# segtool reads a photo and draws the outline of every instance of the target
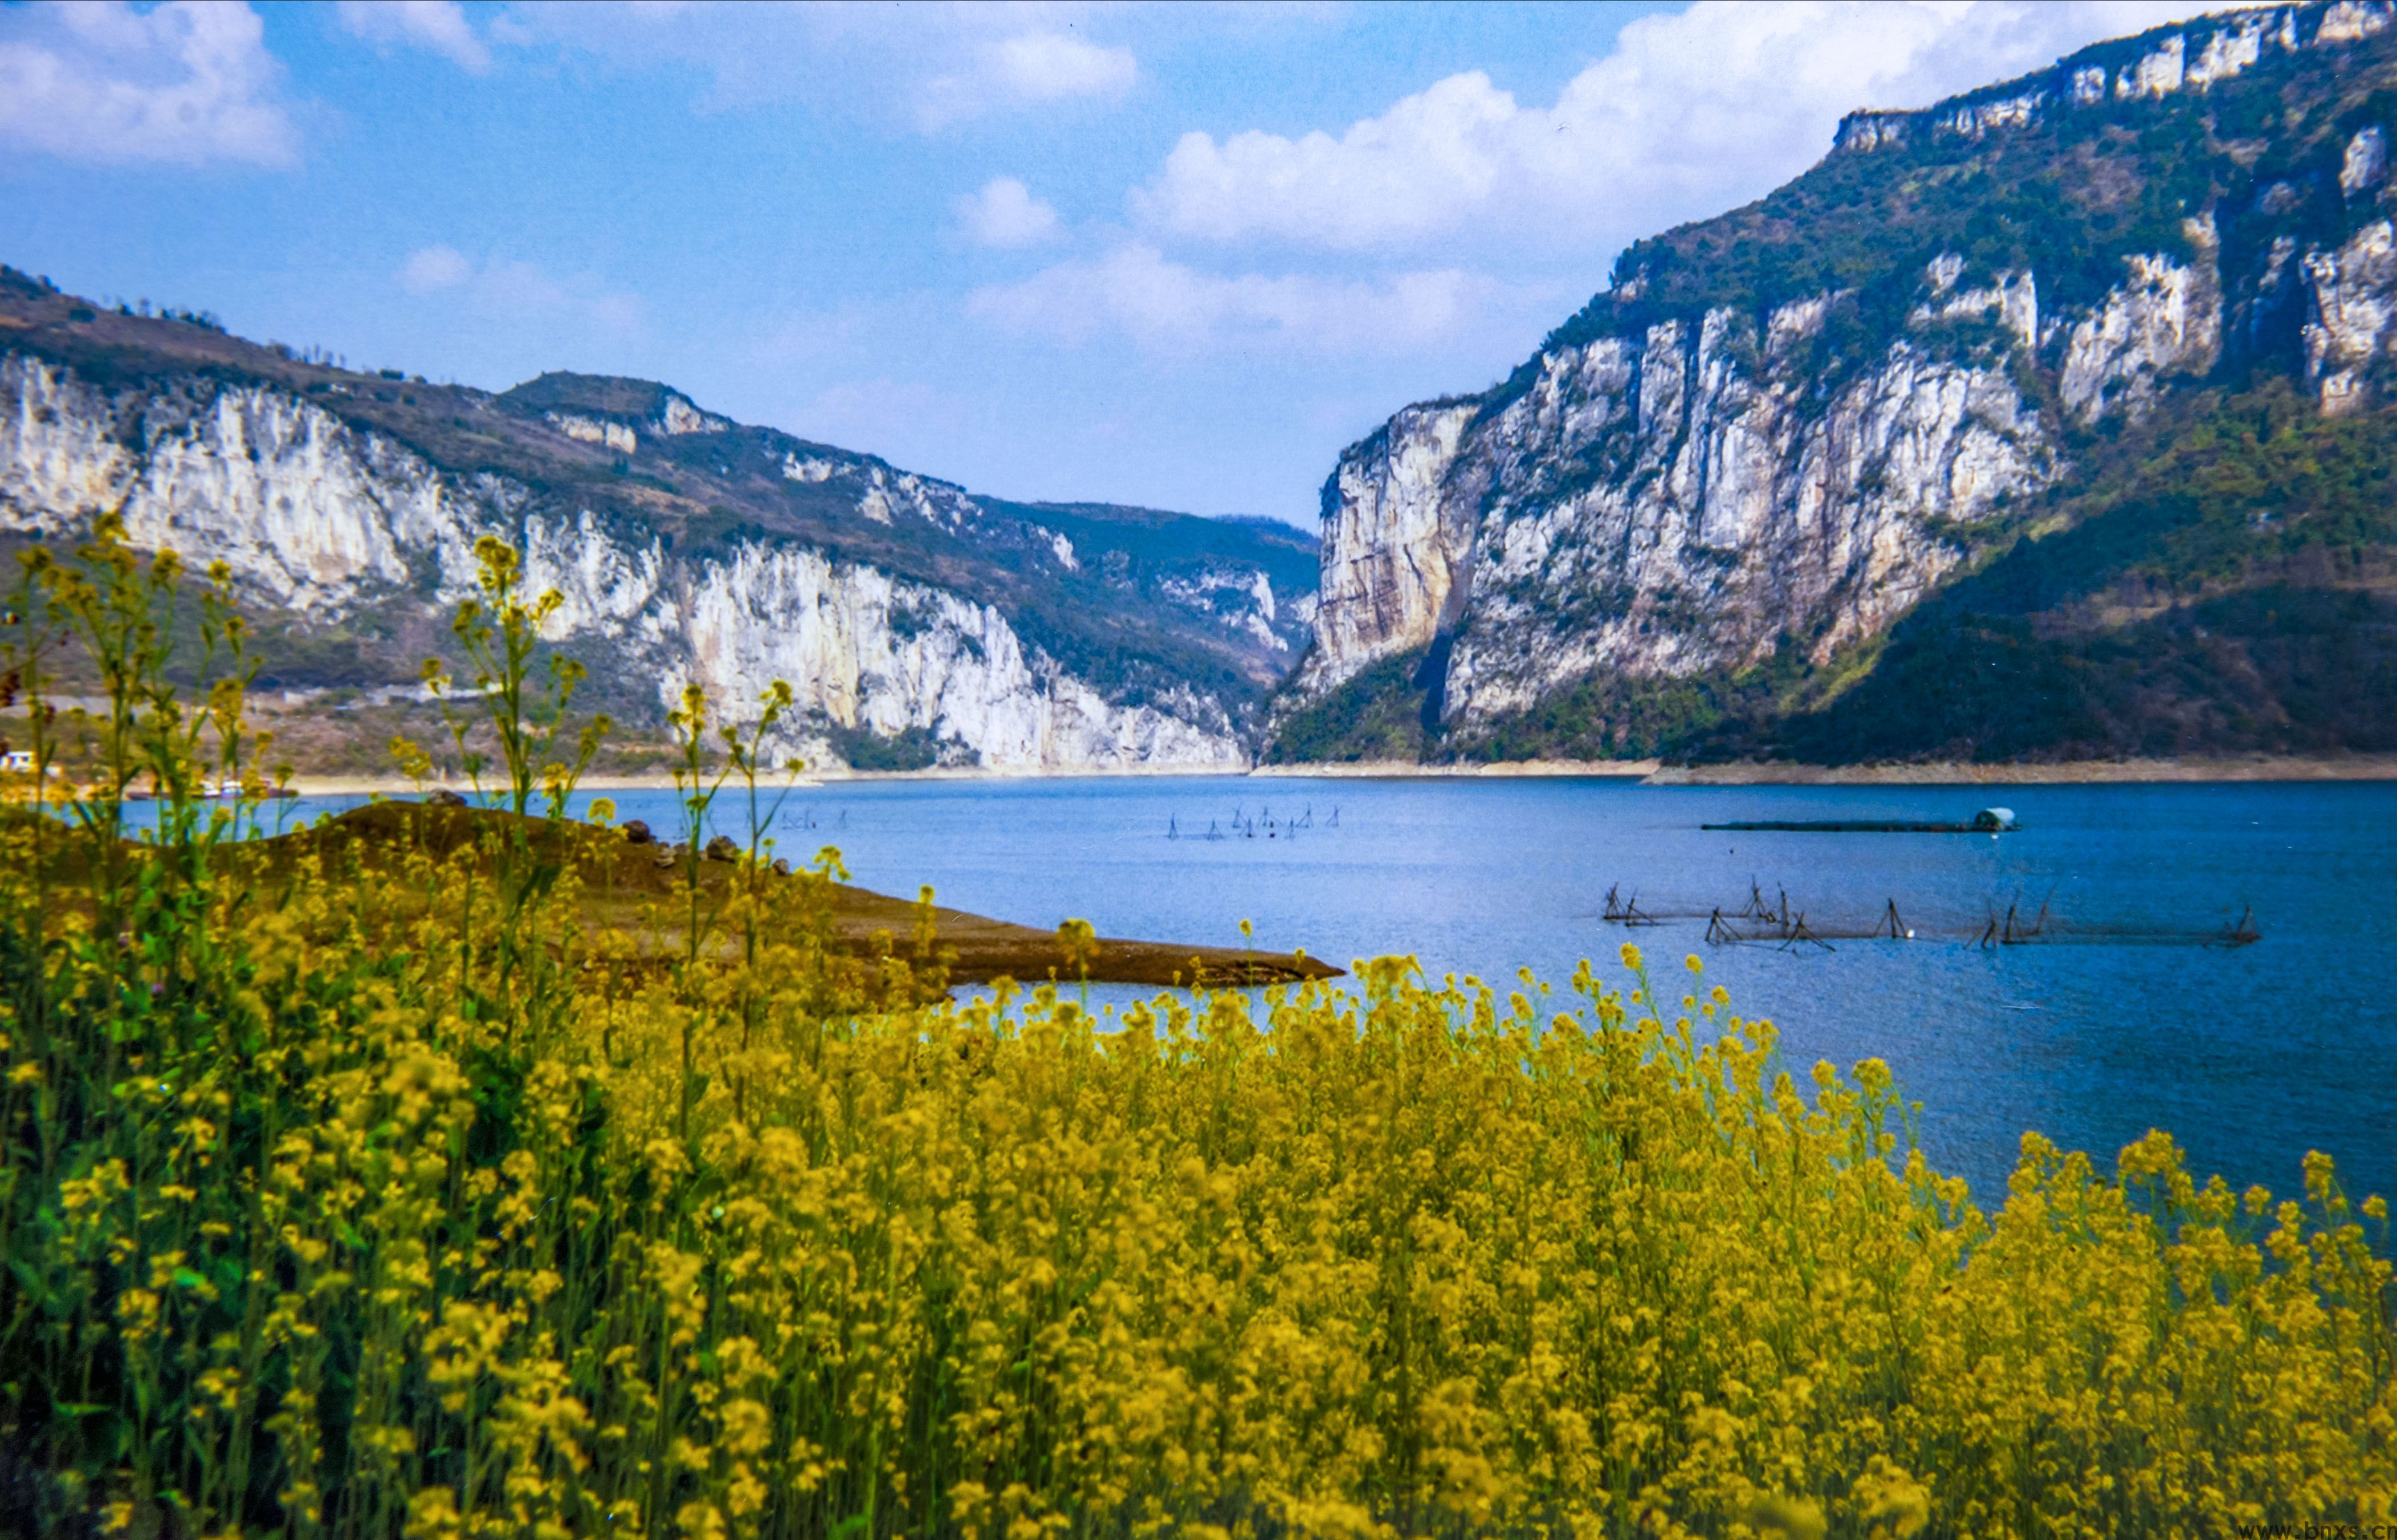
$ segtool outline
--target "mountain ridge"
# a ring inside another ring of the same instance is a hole
[[[1316,561],[1304,533],[1104,504],[1055,505],[984,497],[866,455],[721,417],[663,382],[554,371],[501,393],[428,382],[397,370],[355,371],[228,335],[205,320],[112,313],[11,270],[0,275],[0,535],[16,541],[68,535],[102,509],[121,510],[135,541],[231,562],[244,593],[292,636],[347,634],[390,675],[443,645],[443,609],[473,590],[473,539],[496,533],[525,554],[533,582],[568,595],[551,640],[592,666],[595,699],[653,728],[688,677],[707,686],[719,712],[752,716],[770,679],[787,677],[801,704],[777,752],[795,757],[1068,770],[1247,764],[1261,709],[1306,623]]]
[[[1324,490],[1322,595],[1308,654],[1278,704],[1268,757],[1288,762],[1361,757],[2067,757],[2139,752],[2382,749],[2397,743],[2397,686],[2380,645],[2390,528],[2355,490],[2288,483],[2283,514],[2238,480],[2287,474],[2290,447],[2337,445],[2349,463],[2397,446],[2388,417],[2397,280],[2387,145],[2397,126],[2397,43],[2389,5],[2343,0],[2206,17],[2092,46],[2050,67],[1913,112],[1849,114],[1823,162],[1760,200],[1627,247],[1603,289],[1490,391],[1407,407],[1345,453]],[[2092,520],[2216,529],[2233,502],[2258,521],[2236,541],[2236,580],[2145,558],[2110,575],[2136,591],[1985,623],[1993,567]],[[2256,604],[2230,657],[2195,612],[2262,587],[2287,529],[2317,520],[2347,528],[2370,552],[2297,579],[2305,594],[2348,593],[2346,618],[2311,600]],[[2163,476],[2183,435],[2210,432],[2214,492],[2164,512]],[[2298,686],[2330,654],[2364,666],[2370,711],[2323,714]],[[1928,712],[1929,697],[1988,677],[2003,708],[1982,723]],[[2130,629],[2142,604],[2189,635]],[[2199,688],[2202,655],[2237,690]]]

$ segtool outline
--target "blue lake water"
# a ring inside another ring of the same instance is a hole
[[[1430,975],[1476,974],[1506,989],[1525,966],[1560,988],[1585,957],[1617,979],[1616,947],[1636,939],[1667,978],[1694,951],[1742,1013],[1774,1020],[1789,1068],[1883,1057],[1923,1110],[1920,1134],[1931,1159],[1994,1204],[2026,1129],[2110,1162],[2120,1147],[2159,1126],[2181,1141],[2195,1170],[2293,1193],[2308,1149],[2332,1153],[2351,1193],[2397,1189],[2397,783],[1950,787],[1650,787],[1613,780],[1139,779],[843,783],[790,792],[775,837],[793,858],[836,845],[856,883],[903,896],[930,882],[944,904],[1045,928],[1083,917],[1105,935],[1238,944],[1244,917],[1261,944],[1334,960],[1412,953]],[[1894,901],[1916,940],[1834,940],[1832,949],[1707,944],[1704,917],[1628,932],[1600,918],[1610,886],[1651,912],[1735,911],[1754,885],[1827,931],[1868,929]],[[2020,832],[1992,837],[1705,832],[1702,824],[1760,819],[1964,819],[1993,802],[2015,810]],[[2006,948],[1976,944],[1989,918],[2047,905],[2053,940]],[[671,794],[617,794],[620,816],[676,826]],[[2239,948],[2199,945],[2251,908],[2262,940]]]

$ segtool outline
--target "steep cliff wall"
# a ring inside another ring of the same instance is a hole
[[[770,680],[791,683],[799,705],[778,750],[824,762],[845,733],[931,740],[943,759],[1026,771],[1242,767],[1249,760],[1239,701],[1198,671],[1145,658],[1093,658],[1098,680],[1060,658],[1008,611],[1040,621],[1055,585],[1085,582],[1070,541],[1024,518],[991,516],[960,489],[835,450],[810,454],[777,441],[769,471],[857,520],[931,548],[921,566],[954,547],[997,553],[973,578],[992,598],[834,554],[716,504],[694,516],[666,478],[593,500],[561,478],[443,467],[406,441],[336,411],[340,392],[154,367],[102,386],[59,359],[15,350],[0,356],[0,534],[67,534],[102,510],[119,513],[134,542],[230,567],[246,594],[315,623],[425,624],[475,589],[475,541],[494,534],[525,553],[530,587],[564,595],[549,631],[616,686],[670,706],[693,679],[730,716],[752,718]],[[636,419],[467,396],[458,423],[516,434],[538,431],[607,453],[713,434],[717,457],[759,448],[730,439],[736,427],[666,392]],[[1222,653],[1288,652],[1292,625],[1263,570],[1225,558],[1165,581],[1233,583],[1240,605],[1201,596],[1181,625],[1222,630]]]
[[[1315,618],[1316,645],[1298,681],[1301,689],[1317,690],[1335,684],[1373,658],[1427,644],[1447,613],[1451,595],[1463,596],[1460,565],[1469,555],[1473,523],[1470,504],[1448,487],[1463,434],[1478,415],[1476,403],[1409,408],[1366,441],[1346,451],[1324,498],[1321,581]]]
[[[2326,414],[2372,410],[2390,398],[2397,280],[2388,154],[2397,46],[2387,4],[2292,6],[2199,20],[2087,50],[2043,73],[1919,112],[1853,114],[1823,165],[1757,206],[1632,247],[1605,291],[1502,385],[1478,397],[1410,408],[1344,454],[1324,492],[1322,590],[1309,653],[1281,707],[1287,721],[1386,659],[1414,656],[1426,732],[1460,745],[1587,681],[1728,677],[1776,660],[1831,669],[1956,577],[2064,508],[2099,449],[2160,406],[2208,383],[2284,375]]]

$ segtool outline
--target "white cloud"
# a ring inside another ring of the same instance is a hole
[[[894,115],[926,132],[988,114],[1078,100],[1104,101],[1120,99],[1139,80],[1140,65],[1131,47],[1087,38],[1081,27],[1097,7],[1071,5],[925,4],[912,5],[690,6],[657,0],[653,3],[526,6],[514,8],[489,28],[491,37],[516,46],[571,49],[627,72],[676,68],[696,71],[707,79],[695,105],[720,112],[804,98],[816,109],[888,121]]]
[[[990,51],[993,76],[1016,97],[1028,101],[1046,101],[1068,98],[1118,96],[1130,89],[1137,75],[1137,62],[1129,47],[1104,47],[1068,34],[1050,33],[1020,35],[999,42]]]
[[[504,319],[542,318],[595,324],[609,331],[628,332],[639,329],[647,312],[637,296],[609,288],[599,276],[586,274],[561,280],[535,262],[494,258],[478,266],[450,245],[435,245],[413,251],[395,275],[399,287],[412,296],[452,295],[451,302],[479,315]]]
[[[261,19],[246,5],[173,1],[143,12],[117,3],[43,6],[0,11],[0,143],[83,162],[196,165],[223,161],[283,167],[298,160],[298,137],[277,97],[281,68],[264,47]]]
[[[457,0],[341,0],[338,10],[345,28],[355,36],[381,44],[396,44],[439,53],[474,75],[487,74],[493,64],[489,48],[474,30]]]
[[[1007,331],[1076,346],[1105,331],[1121,331],[1145,349],[1179,354],[1266,343],[1309,352],[1341,354],[1408,352],[1447,341],[1505,295],[1494,282],[1453,269],[1402,273],[1379,281],[1350,281],[1309,275],[1214,275],[1172,260],[1152,245],[1133,240],[1092,260],[1061,263],[1017,284],[984,287],[969,295],[968,312]]]
[[[1860,106],[1915,106],[2041,66],[2082,45],[2209,8],[2184,2],[2032,4],[2012,1],[1743,5],[1711,0],[1679,13],[1644,16],[1623,28],[1614,51],[1573,78],[1553,107],[1525,106],[1480,71],[1449,76],[1340,134],[1186,133],[1131,205],[1145,229],[1215,243],[1262,239],[1346,250],[1399,248],[1461,236],[1575,245],[1644,234],[1776,185],[1822,156],[1840,115]]]
[[[466,259],[453,248],[443,244],[419,249],[410,255],[398,273],[400,286],[410,294],[420,295],[462,284],[472,276],[472,268]]]
[[[1015,248],[1038,244],[1060,234],[1060,221],[1055,208],[1033,194],[1022,181],[1010,177],[992,178],[977,194],[956,200],[955,208],[961,225],[971,240],[986,247]]]
[[[1033,32],[973,46],[957,66],[926,80],[917,91],[918,125],[929,131],[1000,107],[1031,105],[1078,98],[1121,98],[1137,79],[1137,61],[1129,47],[1104,47],[1065,33]]]

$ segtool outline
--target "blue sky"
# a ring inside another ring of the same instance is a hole
[[[476,5],[11,6],[0,12],[0,259],[86,294],[215,310],[234,331],[495,389],[556,368],[665,379],[711,408],[864,451],[995,494],[1269,515],[1308,524],[1337,451],[1411,399],[1478,390],[1504,374],[1599,288],[1627,241],[1754,198],[1819,158],[1840,114],[1857,105],[1910,106],[2042,64],[2078,46],[2209,7],[2164,3],[1414,6]]]

